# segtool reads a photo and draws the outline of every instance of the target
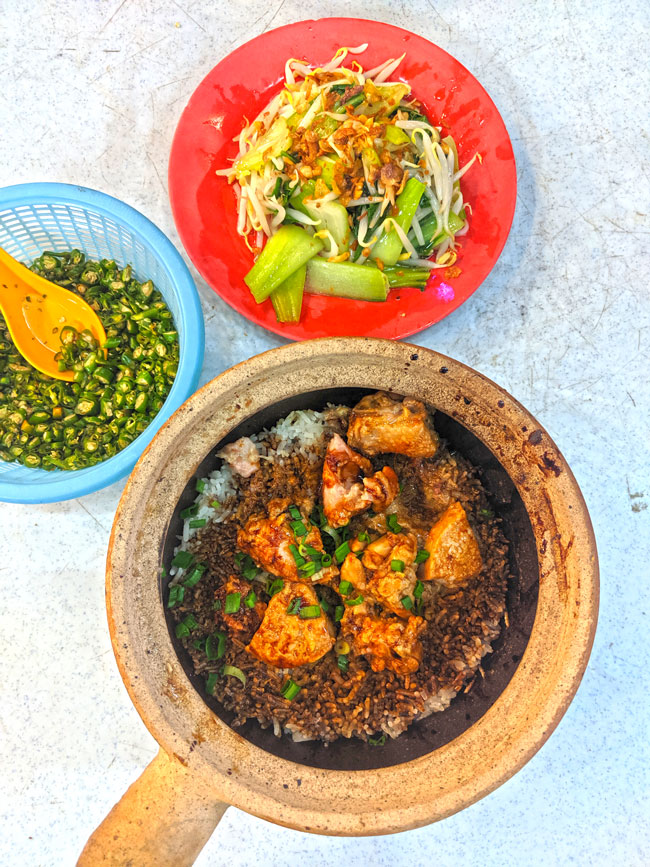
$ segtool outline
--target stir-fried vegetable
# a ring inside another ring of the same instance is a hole
[[[130,264],[121,269],[113,260],[89,261],[78,249],[70,252],[44,253],[31,265],[33,271],[83,297],[96,311],[106,331],[107,340],[101,348],[91,333],[64,326],[60,331],[61,348],[57,358],[60,370],[74,370],[74,380],[70,382],[55,380],[31,367],[15,349],[4,320],[0,316],[0,458],[34,468],[76,470],[96,464],[118,453],[144,431],[161,408],[175,378],[179,359],[179,342],[171,312],[151,281],[140,282],[134,278]]]
[[[368,46],[340,49],[329,63],[319,68],[293,58],[286,61],[284,86],[252,122],[246,124],[238,137],[239,152],[231,167],[217,171],[233,184],[238,200],[238,230],[254,253],[262,252],[246,280],[258,304],[309,260],[304,291],[384,301],[389,286],[423,286],[432,269],[448,267],[456,262],[456,238],[467,230],[467,218],[460,180],[478,155],[460,169],[456,144],[450,135],[441,138],[441,128],[431,125],[405,82],[389,80],[405,56],[391,59],[366,72],[355,59],[350,67],[342,66],[348,54],[361,54]],[[273,303],[279,321],[295,321],[301,294],[297,277],[289,296],[284,288]],[[384,282],[385,293],[382,299],[377,276],[360,279],[359,289],[351,289],[350,264],[383,270],[399,265],[399,277],[393,271]],[[319,248],[308,247],[305,238],[320,242]],[[325,273],[316,262],[330,264]],[[292,298],[290,304],[282,304],[282,297]]]

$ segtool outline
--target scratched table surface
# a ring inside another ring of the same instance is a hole
[[[650,546],[650,376],[650,264],[647,46],[650,42],[650,6],[643,0],[581,3],[447,0],[373,0],[285,0],[202,3],[185,0],[44,0],[22,3],[0,0],[0,185],[43,180],[79,183],[113,194],[144,212],[178,244],[166,193],[167,160],[175,125],[194,87],[225,53],[267,29],[303,18],[342,14],[376,18],[414,30],[451,52],[477,76],[497,103],[513,141],[520,193],[510,238],[497,266],[476,294],[445,321],[414,337],[415,342],[455,357],[503,385],[536,415],[562,449],[585,495],[598,538],[602,576],[601,614],[593,654],[580,690],[553,737],[520,773],[484,800],[437,825],[388,838],[327,838],[294,832],[230,809],[197,861],[198,865],[360,865],[566,865],[650,864],[647,641]],[[104,565],[107,541],[123,483],[67,503],[31,507],[0,504],[0,864],[72,864],[94,827],[154,755],[157,747],[127,697],[111,651],[104,609]],[[248,356],[282,343],[281,339],[247,323],[219,299],[194,272],[204,308],[207,344],[203,382]]]

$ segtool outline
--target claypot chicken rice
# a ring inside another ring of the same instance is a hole
[[[355,407],[330,406],[323,411],[294,411],[270,429],[227,445],[217,453],[223,465],[197,484],[197,501],[183,512],[183,536],[173,558],[167,600],[174,618],[176,635],[190,654],[195,671],[204,678],[205,689],[234,714],[234,727],[252,718],[298,740],[358,737],[376,744],[405,730],[415,720],[445,709],[458,692],[469,689],[482,671],[480,662],[501,630],[508,574],[506,542],[474,468],[462,456],[452,453],[436,432],[426,406],[417,400],[379,393],[366,396]]]

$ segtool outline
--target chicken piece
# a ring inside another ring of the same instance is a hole
[[[249,582],[232,574],[227,580],[215,593],[215,598],[220,601],[221,607],[216,613],[217,621],[223,624],[231,634],[237,637],[244,642],[248,641],[258,628],[264,616],[266,604],[258,600],[252,608],[244,605],[244,601],[249,595],[253,588]],[[240,605],[237,612],[225,614],[225,596],[236,593],[240,594]]]
[[[480,572],[483,564],[477,539],[470,525],[465,510],[459,502],[453,502],[430,530],[424,547],[429,553],[429,558],[424,562],[423,580],[438,580],[451,588],[459,586]]]
[[[311,547],[320,552],[324,551],[320,531],[306,518],[302,516],[302,521],[308,533],[297,538],[291,525],[293,520],[286,510],[290,501],[284,497],[269,501],[267,508],[269,517],[253,516],[247,522],[237,533],[237,543],[240,550],[249,554],[257,565],[266,571],[290,581],[298,581],[303,580],[290,547],[302,544]],[[311,577],[313,581],[330,581],[338,574],[338,570],[333,564]]]
[[[398,478],[389,466],[370,476],[372,467],[370,461],[352,450],[339,435],[335,434],[329,442],[323,467],[322,486],[323,510],[330,526],[334,528],[346,525],[353,516],[359,514],[372,506],[375,511],[383,510],[393,501],[399,490]]]
[[[323,612],[316,618],[304,619],[297,614],[291,615],[286,611],[296,598],[302,598],[304,606],[320,605],[312,585],[301,583],[287,583],[269,602],[261,625],[248,645],[247,650],[254,657],[270,665],[281,668],[292,668],[314,663],[327,653],[334,646],[333,628],[329,620]]]
[[[445,469],[431,462],[423,461],[418,468],[419,487],[426,507],[438,514],[450,505],[452,498],[449,492],[449,481],[445,473]]]
[[[366,571],[362,563],[354,553],[349,553],[341,565],[340,576],[341,582],[348,581],[354,588],[362,593],[366,591],[367,585]]]
[[[232,471],[245,478],[249,477],[259,469],[260,461],[260,457],[255,443],[247,437],[242,437],[239,439],[223,447],[216,455],[226,461],[230,467]]]
[[[409,611],[404,605],[402,600],[408,596],[412,600],[417,577],[413,564],[417,553],[417,539],[412,533],[400,534],[388,533],[368,545],[363,554],[362,564],[370,574],[367,581],[366,597],[405,620],[409,617]],[[401,569],[393,568],[399,563],[403,564]]]
[[[426,408],[422,402],[411,398],[404,398],[401,402],[391,399],[387,394],[381,392],[364,397],[351,411],[348,429],[348,441],[350,446],[372,456],[385,453],[401,454],[414,458],[424,458],[433,456],[438,449],[439,439],[431,424]]]
[[[370,616],[366,612],[348,608],[342,621],[342,627],[348,637],[353,649],[357,654],[366,656],[373,671],[379,672],[388,668],[398,674],[403,675],[411,674],[417,670],[422,658],[422,647],[419,636],[426,626],[425,619],[415,616],[410,616],[406,619]]]

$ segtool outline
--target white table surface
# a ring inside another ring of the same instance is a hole
[[[423,865],[647,865],[650,861],[649,805],[648,588],[650,553],[649,381],[650,311],[648,92],[649,4],[644,0],[580,3],[452,0],[213,2],[129,0],[0,2],[0,184],[45,180],[80,183],[116,195],[143,211],[178,244],[167,198],[167,160],[175,125],[194,87],[225,53],[267,29],[307,17],[350,15],[378,18],[419,32],[452,53],[481,80],[499,107],[512,138],[518,167],[519,195],[512,233],[500,261],[477,293],[451,316],[413,339],[472,365],[508,389],[544,423],[571,465],[589,505],[599,545],[602,579],[600,622],[591,662],[576,698],[552,738],[521,772],[486,799],[437,825],[392,837],[347,839],[315,837],[274,826],[231,808],[196,863],[203,865]],[[111,653],[104,606],[104,559],[112,519],[123,482],[101,492],[58,505],[0,507],[0,864],[72,864],[92,829],[156,753],[156,745],[130,703]],[[248,323],[219,300],[195,273],[204,306],[207,337],[204,382],[234,363],[283,341]]]

